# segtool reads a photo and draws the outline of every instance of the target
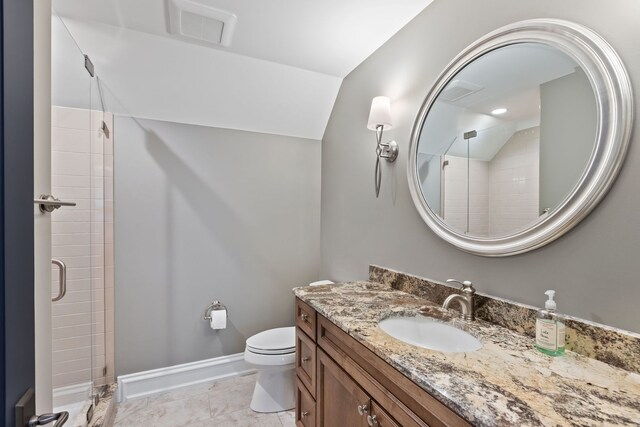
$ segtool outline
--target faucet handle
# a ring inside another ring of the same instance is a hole
[[[475,292],[475,288],[473,286],[472,282],[467,280],[463,281],[460,281],[456,279],[447,279],[446,282],[449,283],[457,283],[461,285],[462,285],[460,289],[464,291],[466,290],[469,291]]]

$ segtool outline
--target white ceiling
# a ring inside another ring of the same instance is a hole
[[[467,108],[481,114],[490,114],[492,110],[502,107],[508,109],[507,113],[499,117],[504,120],[527,120],[539,115],[539,86],[544,83],[574,72],[578,64],[566,54],[555,48],[546,46],[539,43],[522,43],[512,45],[495,50],[473,62],[457,75],[455,79],[461,79],[483,87],[484,89],[453,102],[457,106]]]
[[[321,139],[341,82],[340,78],[244,56],[232,54],[167,38],[101,24],[89,23],[66,19],[66,24],[84,52],[89,55],[100,78],[111,91],[106,108],[112,112],[142,118],[206,126],[316,139]],[[58,79],[56,75],[75,76],[89,76],[84,72],[82,56],[71,49],[62,52],[58,47],[67,36],[65,28],[53,19],[53,62],[60,65],[53,70],[52,89],[54,105],[81,106],[87,99],[88,84],[84,79]]]
[[[137,117],[316,139],[321,140],[343,78],[429,4],[433,0],[242,0],[193,0],[237,14],[237,23],[231,45],[227,48],[189,42],[168,33],[167,0],[53,0],[53,8],[62,21],[54,13],[52,36],[54,63],[60,79],[54,78],[54,103],[67,106],[82,106],[87,97],[84,82],[77,82],[79,62],[67,29],[82,51],[90,56],[100,77],[118,102],[107,108],[117,112],[125,111]]]
[[[238,18],[232,43],[229,48],[210,47],[243,55],[339,77],[344,77],[428,5],[433,0],[199,0],[194,1],[233,13]],[[170,36],[167,30],[167,0],[54,0],[54,8],[62,16],[82,21],[92,21],[162,36]]]

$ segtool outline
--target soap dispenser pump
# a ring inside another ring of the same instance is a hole
[[[547,301],[545,301],[545,309],[552,311],[556,311],[557,305],[554,299],[555,294],[555,290],[547,290],[545,293],[548,297]]]
[[[556,313],[557,305],[554,300],[555,290],[548,290],[544,293],[549,297],[545,303],[545,308],[538,311],[536,322],[536,348],[543,353],[552,356],[559,356],[565,353],[565,328],[564,321],[561,316]]]

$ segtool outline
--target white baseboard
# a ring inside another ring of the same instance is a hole
[[[125,375],[118,376],[117,402],[125,402],[130,399],[145,397],[183,387],[256,372],[245,362],[243,352],[233,355],[225,356],[152,370]]]
[[[92,386],[92,382],[87,382],[69,386],[54,388],[53,391],[53,407],[58,408],[64,406],[86,401],[90,396]]]

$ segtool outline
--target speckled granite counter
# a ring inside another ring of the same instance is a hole
[[[640,426],[640,375],[570,352],[561,357],[551,358],[535,350],[531,338],[485,321],[464,322],[453,312],[446,311],[424,299],[377,283],[361,281],[333,286],[306,287],[294,289],[295,295],[310,305],[324,316],[472,424],[480,426],[558,426],[573,425],[586,426]],[[483,342],[482,350],[466,353],[444,353],[412,346],[390,337],[376,326],[380,319],[395,315],[416,315],[425,304],[424,314],[451,324],[467,331]]]

